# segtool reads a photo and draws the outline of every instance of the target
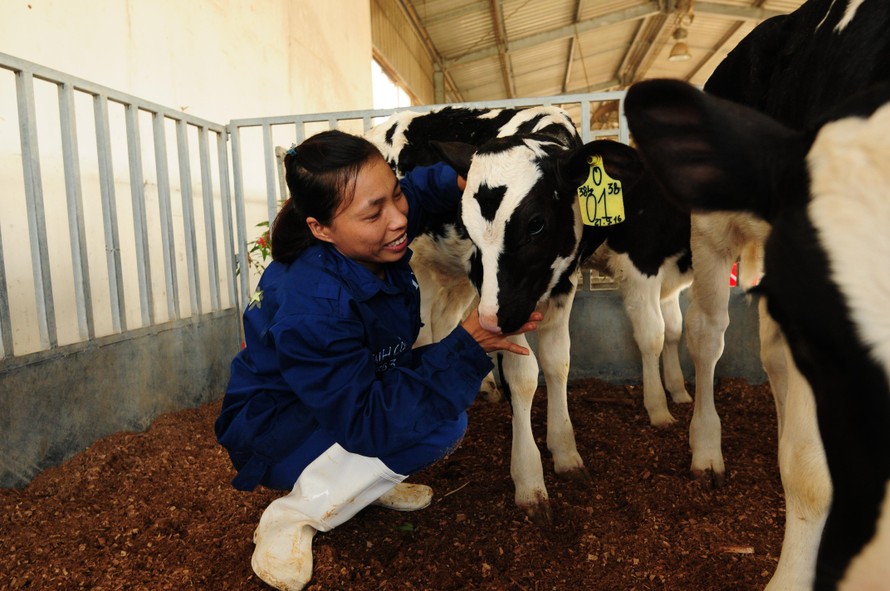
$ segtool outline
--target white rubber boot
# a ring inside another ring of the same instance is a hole
[[[392,489],[382,495],[376,500],[372,504],[376,506],[380,506],[394,510],[407,512],[419,510],[428,507],[431,503],[433,492],[431,487],[425,485],[406,483],[403,482],[398,484]]]
[[[393,472],[379,459],[350,453],[336,443],[306,468],[299,477],[291,493],[272,502],[263,513],[254,535],[255,548],[251,563],[253,570],[263,581],[281,591],[300,591],[312,577],[312,539],[316,531],[327,531],[343,523],[388,492],[406,477]]]

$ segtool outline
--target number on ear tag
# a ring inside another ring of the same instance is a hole
[[[625,215],[622,188],[621,182],[610,177],[606,171],[600,154],[588,157],[588,163],[590,167],[589,175],[584,184],[578,187],[578,195],[581,215],[583,223],[590,226],[608,226],[620,223],[625,220]]]

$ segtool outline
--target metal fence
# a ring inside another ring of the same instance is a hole
[[[0,53],[0,121],[17,121],[21,151],[21,185],[9,158],[0,159],[0,178],[4,179],[0,223],[0,360],[128,331],[236,306],[234,224],[229,179],[227,129],[221,125]],[[22,255],[30,259],[31,273],[22,272]],[[15,140],[6,136],[0,144],[4,150]]]
[[[583,141],[606,134],[626,143],[629,137],[623,113],[623,93],[611,92],[483,102],[231,120],[228,125],[221,125],[10,56],[0,53],[0,124],[0,151],[18,142],[21,154],[0,154],[0,175],[3,185],[0,221],[0,362],[94,340],[168,322],[233,308],[246,301],[254,280],[248,260],[250,244],[260,234],[250,235],[246,199],[255,205],[265,197],[265,212],[254,223],[272,220],[286,192],[281,171],[282,148],[327,128],[361,133],[399,110],[429,111],[447,106],[482,108],[517,108],[544,105],[561,106],[579,123]],[[591,129],[591,112],[607,104],[618,114],[616,129]]]
[[[425,112],[447,107],[492,108],[518,108],[538,106],[559,106],[566,110],[576,123],[581,122],[579,132],[585,144],[595,137],[611,136],[624,143],[629,143],[629,133],[623,107],[624,91],[565,95],[533,98],[417,106],[372,110],[350,111],[231,120],[229,124],[234,178],[234,191],[239,221],[243,221],[245,188],[243,171],[253,166],[261,167],[265,172],[265,187],[252,187],[266,193],[267,220],[273,220],[281,202],[286,198],[286,187],[283,181],[282,162],[283,147],[300,143],[306,138],[323,130],[338,129],[355,133],[365,133],[373,126],[396,112],[407,110]],[[596,130],[590,126],[594,105],[614,104],[617,115],[617,127]],[[585,284],[594,289],[604,282],[595,274],[585,271]],[[241,274],[241,301],[247,301],[249,285],[248,274]],[[246,252],[242,249],[240,267],[247,268]],[[240,244],[256,238],[238,234]],[[239,223],[239,231],[249,226],[245,223]]]

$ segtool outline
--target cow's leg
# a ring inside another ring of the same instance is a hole
[[[434,342],[432,331],[433,304],[439,297],[440,286],[434,274],[425,265],[414,263],[411,268],[415,274],[421,294],[421,320],[423,324],[414,345],[415,347],[429,344]]]
[[[469,307],[475,296],[475,291],[468,279],[463,278],[459,280],[450,282],[440,281],[440,285],[435,298],[431,305],[431,326],[433,341],[437,342],[452,332],[457,325],[463,320]]]
[[[476,297],[475,289],[466,277],[462,277],[454,281],[446,281],[443,277],[439,277],[436,282],[436,295],[430,303],[430,332],[433,342],[437,342],[449,334],[466,316],[469,309],[475,305]],[[502,395],[493,374],[489,373],[482,381],[479,392],[486,400],[493,402],[500,400]]]
[[[668,408],[660,373],[659,361],[664,345],[665,324],[662,316],[660,300],[661,288],[661,276],[643,276],[629,264],[624,266],[623,278],[621,285],[625,310],[633,328],[633,335],[641,355],[642,365],[644,405],[647,411],[651,425],[658,427],[664,427],[676,422]]]
[[[689,403],[693,401],[686,389],[685,381],[679,358],[679,345],[682,335],[682,313],[679,300],[681,289],[676,289],[661,299],[660,306],[664,323],[664,348],[662,354],[662,361],[664,376],[664,384],[667,391],[671,393],[672,400],[676,403]]]
[[[518,507],[524,511],[535,524],[548,525],[553,521],[544,479],[541,456],[533,435],[531,423],[531,411],[534,394],[538,384],[538,364],[534,354],[531,350],[528,356],[505,353],[503,361],[504,378],[509,387],[512,410],[512,435],[511,474],[515,488],[515,501]],[[524,335],[518,335],[510,339],[528,349],[528,344]]]
[[[784,410],[779,440],[779,464],[786,505],[786,513],[784,539],[777,568],[766,590],[771,591],[802,591],[812,589],[819,543],[831,501],[831,483],[817,422],[814,397],[808,383],[798,370],[783,337],[765,308],[765,302],[761,299],[760,306],[761,335],[772,335],[767,344],[767,355],[774,358],[784,356],[784,363],[764,367],[784,369],[785,376],[770,376],[771,387],[784,386],[784,390],[774,390],[774,398],[784,397]],[[764,323],[774,325],[764,328]],[[783,407],[777,400],[777,408]]]
[[[492,403],[501,401],[503,397],[500,387],[498,385],[493,373],[489,373],[483,380],[480,386],[479,395],[485,400]]]
[[[589,479],[583,461],[577,451],[573,427],[569,415],[567,399],[567,384],[570,360],[569,318],[575,291],[574,287],[569,294],[552,299],[537,330],[538,344],[538,357],[547,387],[547,445],[552,455],[555,472],[559,475],[572,478]]]
[[[863,549],[861,553],[852,560],[843,578],[838,587],[838,591],[878,591],[885,590],[890,577],[890,563],[887,559],[890,554],[890,485],[885,493],[875,535]]]
[[[692,452],[691,472],[699,480],[708,480],[716,487],[722,483],[725,470],[721,447],[721,426],[714,402],[714,381],[716,364],[723,352],[725,331],[729,323],[728,305],[729,293],[729,275],[735,254],[711,248],[707,241],[693,230],[691,238],[693,257],[694,279],[690,292],[690,302],[686,317],[687,343],[695,368],[695,394],[693,414],[690,424],[690,445]]]
[[[760,353],[761,362],[769,381],[777,413],[778,438],[781,442],[783,427],[785,423],[785,410],[788,388],[788,380],[790,371],[786,354],[786,346],[783,335],[779,326],[768,314],[765,297],[758,302]]]

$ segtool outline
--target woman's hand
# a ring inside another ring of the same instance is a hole
[[[502,350],[522,355],[529,355],[528,349],[510,341],[505,337],[520,334],[535,330],[539,321],[543,320],[543,316],[538,312],[533,312],[527,322],[514,332],[506,334],[491,332],[482,327],[479,322],[478,310],[474,308],[466,319],[462,322],[462,326],[487,353]]]

